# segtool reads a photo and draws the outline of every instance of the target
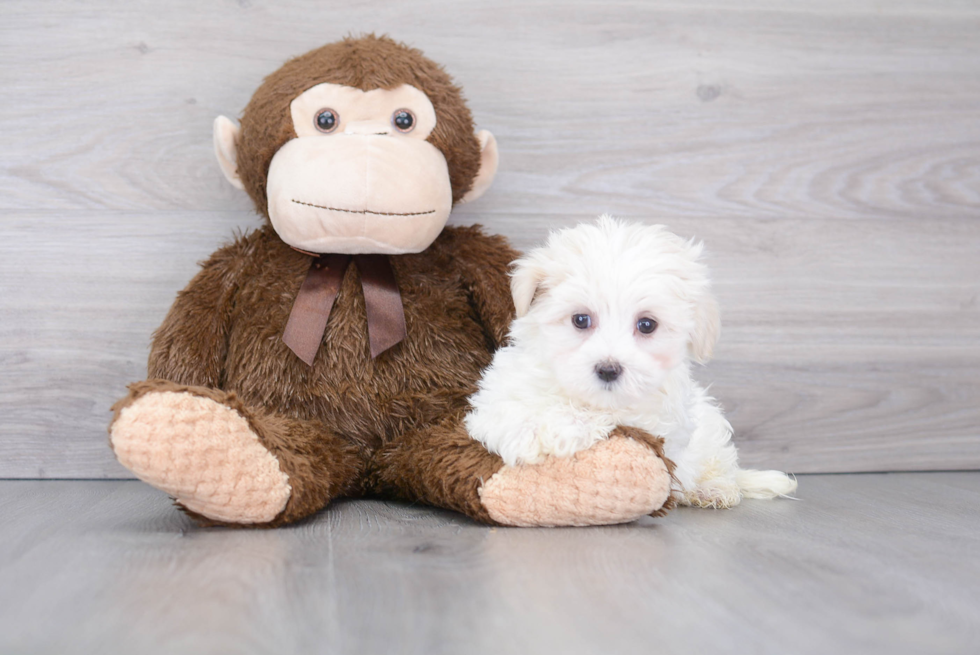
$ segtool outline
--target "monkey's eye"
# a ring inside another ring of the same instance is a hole
[[[637,322],[636,326],[638,331],[643,334],[650,334],[654,332],[658,326],[658,322],[651,318],[640,318]]]
[[[320,131],[325,133],[329,133],[335,130],[339,124],[339,117],[336,111],[328,108],[319,110],[316,115],[314,120],[316,128]]]
[[[399,132],[406,133],[411,131],[415,125],[415,116],[409,109],[399,109],[394,112],[392,116],[392,123]]]
[[[592,324],[592,320],[590,315],[586,314],[577,314],[572,316],[572,322],[573,326],[580,330],[584,330],[590,328]]]

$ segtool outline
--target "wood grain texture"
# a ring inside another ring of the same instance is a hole
[[[5,2],[0,48],[5,96],[0,207],[223,210],[248,207],[247,201],[224,182],[212,160],[210,130],[215,114],[238,115],[261,79],[288,58],[351,31],[385,31],[424,48],[463,84],[478,122],[498,134],[504,164],[489,206],[551,212],[629,207],[698,216],[786,217],[975,216],[980,205],[977,111],[980,7],[970,2],[890,3],[886,8],[873,1],[748,2],[728,7],[696,2],[457,2],[434,0],[405,4],[370,2],[357,7],[304,3],[131,3],[122,11],[113,3],[15,2]]]
[[[745,464],[808,471],[980,468],[980,60],[980,6],[972,2],[746,2],[733,6],[694,2],[454,2],[281,3],[34,3],[12,0],[0,9],[0,356],[0,477],[113,477],[126,475],[104,444],[108,408],[128,382],[142,378],[150,335],[198,262],[238,230],[258,225],[246,198],[225,182],[212,158],[210,128],[215,114],[238,116],[258,82],[287,58],[350,32],[385,31],[426,51],[462,83],[478,123],[497,135],[503,160],[497,182],[484,198],[455,212],[453,223],[481,223],[527,249],[553,228],[606,213],[668,224],[677,232],[706,240],[726,323],[716,360],[700,374],[730,412]]]
[[[0,651],[14,653],[338,653],[458,654],[579,653],[842,653],[973,653],[980,637],[980,564],[974,554],[980,546],[980,472],[817,476],[802,476],[798,501],[748,501],[730,512],[682,508],[663,518],[604,528],[538,529],[486,528],[450,512],[370,501],[343,502],[299,525],[277,530],[197,530],[162,494],[136,481],[2,481],[0,489]]]

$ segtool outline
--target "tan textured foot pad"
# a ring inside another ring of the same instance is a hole
[[[288,478],[280,469],[277,459],[262,445],[243,416],[223,404],[188,393],[167,391],[146,394],[122,410],[109,433],[115,453],[120,462],[142,480],[170,494],[189,510],[215,520],[245,524],[269,522],[283,510],[290,496]]]
[[[521,526],[579,526],[612,524],[630,522],[660,509],[670,496],[671,477],[664,462],[648,447],[632,439],[613,437],[569,458],[550,457],[538,464],[513,467],[506,466],[491,477],[480,490],[481,499],[492,519],[504,525]]]

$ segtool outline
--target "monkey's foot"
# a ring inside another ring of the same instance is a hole
[[[291,491],[287,475],[281,471],[278,460],[264,447],[246,419],[235,410],[214,400],[185,392],[164,391],[147,393],[121,409],[110,429],[110,440],[118,460],[142,480],[168,493],[187,509],[214,520],[242,524],[265,523],[273,520],[285,507]]]
[[[539,464],[502,467],[479,489],[480,499],[493,520],[504,525],[521,526],[579,526],[612,524],[629,522],[669,507],[671,503],[671,476],[667,464],[649,444],[615,435],[567,458],[548,456]]]

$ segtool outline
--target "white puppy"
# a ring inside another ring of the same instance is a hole
[[[635,426],[665,439],[665,453],[675,464],[676,492],[681,503],[710,507],[732,507],[743,498],[769,498],[794,492],[797,483],[779,471],[739,470],[730,425],[714,402],[691,376],[691,361],[704,363],[710,356],[721,326],[706,267],[699,260],[702,244],[683,240],[659,225],[627,224],[603,215],[596,224],[584,224],[551,233],[547,243],[516,262],[511,282],[517,317],[510,329],[510,345],[499,349],[470,402],[473,410],[465,417],[469,433],[511,465],[539,462],[545,455],[569,456],[607,437],[617,425]]]

